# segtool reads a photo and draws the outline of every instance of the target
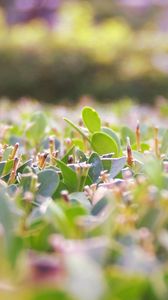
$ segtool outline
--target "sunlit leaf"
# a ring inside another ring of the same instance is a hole
[[[98,114],[93,108],[89,107],[84,107],[82,111],[82,118],[85,125],[91,133],[98,131],[100,131],[101,127],[101,120]]]
[[[116,143],[114,139],[105,133],[101,132],[97,132],[93,134],[91,140],[91,144],[94,151],[101,155],[109,153],[114,153],[114,156],[117,156],[118,154],[118,148]]]
[[[114,139],[118,147],[118,151],[120,152],[121,146],[120,140],[118,136],[115,132],[116,131],[114,131],[110,128],[106,127],[102,127],[102,131],[106,133],[107,134],[113,138],[111,139]]]

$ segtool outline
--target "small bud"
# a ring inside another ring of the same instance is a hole
[[[8,183],[9,185],[15,182],[15,178],[16,174],[14,170],[12,170],[9,178]]]
[[[47,153],[42,153],[40,156],[39,168],[44,168],[46,161],[47,157],[49,153],[45,152]]]
[[[131,150],[130,140],[128,136],[127,139],[127,164],[130,166],[132,166],[133,162],[132,149]]]
[[[63,190],[61,193],[61,195],[64,201],[68,203],[70,202],[69,195],[69,194],[67,190]]]
[[[18,157],[15,157],[12,169],[8,182],[8,184],[11,184],[15,182],[17,167],[18,169],[19,159]]]
[[[75,164],[75,170],[78,176],[81,176],[81,169],[80,164]]]
[[[16,171],[18,167],[19,162],[19,158],[17,157],[15,157],[13,167],[14,172],[16,173]]]
[[[107,170],[103,170],[105,171],[101,171],[99,178],[100,180],[101,181],[105,183],[109,182],[109,175]]]
[[[73,155],[69,155],[68,158],[68,164],[72,164],[74,160],[73,157]]]
[[[13,159],[15,156],[19,146],[19,143],[16,143],[14,146],[12,151],[10,155],[9,156],[9,160]]]

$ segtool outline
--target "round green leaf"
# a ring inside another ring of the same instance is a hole
[[[59,184],[60,179],[56,171],[52,169],[47,169],[40,171],[38,174],[38,181],[40,184],[38,191],[38,195],[39,194],[45,197],[51,197],[56,190]]]
[[[91,133],[98,131],[102,130],[101,129],[101,120],[98,114],[93,108],[89,107],[84,107],[82,111],[82,118],[85,125]]]
[[[114,139],[118,147],[118,148],[120,152],[121,146],[120,140],[118,136],[111,128],[103,127],[102,126],[102,131],[109,135],[110,136]]]
[[[94,151],[101,155],[109,153],[114,153],[114,156],[117,156],[118,154],[118,147],[114,139],[105,133],[101,132],[97,132],[93,134],[91,140],[92,147]]]

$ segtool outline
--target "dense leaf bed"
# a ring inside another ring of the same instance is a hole
[[[135,122],[135,109],[131,107],[127,117],[121,114],[109,112],[102,119],[93,108],[86,106],[82,109],[81,120],[77,111],[76,115],[72,112],[68,114],[64,109],[52,107],[46,107],[46,113],[39,109],[38,105],[23,100],[8,112],[10,105],[2,106],[0,132],[0,237],[1,243],[0,254],[0,299],[17,299],[40,300],[47,299],[78,300],[131,300],[166,300],[168,295],[167,283],[168,279],[168,161],[167,153],[168,149],[168,131],[164,117],[167,113],[166,106],[159,109],[157,116],[150,110],[152,116],[159,123],[161,119],[163,126],[156,127],[151,124]],[[125,119],[130,126],[122,125],[121,119]],[[60,116],[65,112],[66,117],[62,122]],[[114,114],[117,121],[114,125]],[[139,117],[143,115],[139,109]],[[121,111],[126,112],[124,106]],[[132,114],[132,120],[128,117]]]

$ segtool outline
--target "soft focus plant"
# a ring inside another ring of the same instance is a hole
[[[56,21],[51,28],[47,28],[41,18],[51,21],[55,18],[55,9],[47,10],[47,6],[51,6],[50,1],[26,1],[28,13],[29,22],[24,22],[26,9],[20,8],[21,12],[18,16],[15,10],[11,10],[18,20],[23,18],[23,23],[8,27],[2,9],[0,17],[0,63],[1,67],[0,78],[0,90],[1,96],[6,95],[13,99],[26,95],[36,98],[53,102],[63,99],[76,99],[83,94],[89,94],[95,96],[99,99],[108,100],[128,96],[144,101],[151,101],[158,95],[168,96],[167,83],[167,28],[162,29],[163,18],[162,13],[166,14],[167,5],[149,3],[147,10],[139,14],[135,5],[132,12],[132,4],[113,1],[102,5],[99,1],[96,5],[94,1],[90,2],[82,1],[63,1],[58,11],[56,9]],[[141,25],[137,25],[135,21],[130,21],[131,18],[140,20]],[[18,7],[24,6],[24,1],[19,1]],[[53,1],[55,6],[59,5],[58,1]],[[8,0],[10,8],[12,2]],[[150,22],[144,21],[150,18]],[[30,9],[31,5],[35,8]]]
[[[167,202],[168,198],[167,121],[163,114],[163,109],[157,107],[154,112],[150,108],[151,118],[158,122],[156,127],[145,119],[147,108],[137,108],[139,123],[135,117],[135,106],[125,105],[119,116],[114,115],[115,105],[96,109],[89,106],[83,107],[79,121],[79,107],[75,111],[53,106],[44,108],[37,103],[24,100],[13,106],[9,103],[1,103],[0,167],[0,238],[1,242],[0,257],[0,298],[5,299],[26,299],[30,300],[47,299],[61,299],[82,300],[86,299],[105,300],[151,299],[166,300],[168,295],[167,276],[168,257],[167,252],[168,229],[167,214],[168,209]],[[67,116],[61,120],[61,115]],[[130,115],[133,123],[130,122]]]

